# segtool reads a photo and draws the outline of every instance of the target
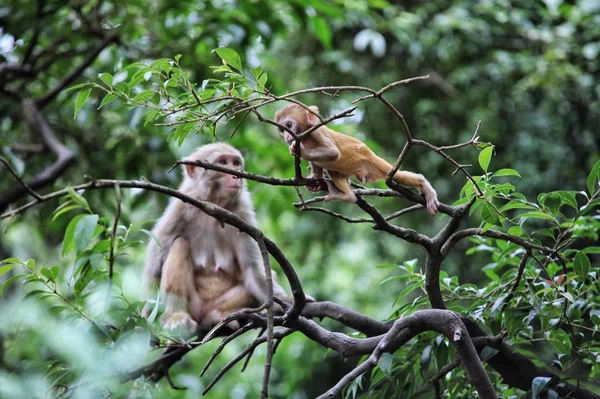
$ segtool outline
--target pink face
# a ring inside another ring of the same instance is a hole
[[[216,158],[208,160],[211,163],[228,168],[238,170],[243,170],[243,164],[242,160],[238,155],[234,154],[219,154]],[[220,173],[221,174],[220,178],[222,183],[222,189],[227,192],[234,193],[238,191],[241,187],[241,179],[238,177],[230,174]]]

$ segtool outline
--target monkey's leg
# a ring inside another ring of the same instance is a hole
[[[432,216],[436,214],[439,203],[437,198],[437,194],[435,190],[423,175],[405,171],[397,171],[393,178],[394,181],[401,184],[410,186],[417,187],[424,196],[426,201],[426,206],[427,210]]]
[[[204,328],[211,328],[215,325],[222,319],[228,315],[244,308],[251,307],[256,301],[250,292],[244,286],[240,284],[229,289],[220,296],[212,301],[211,306],[213,308],[205,317],[202,321],[201,326]],[[240,324],[236,319],[227,324],[232,330],[236,330],[240,328]]]
[[[347,178],[347,176],[340,174],[340,173],[328,170],[328,173],[332,181],[333,182],[326,181],[329,189],[329,193],[325,199],[325,203],[332,200],[338,200],[349,203],[355,203],[357,200],[356,196],[352,190]],[[336,188],[339,192],[335,192]]]
[[[189,313],[188,304],[190,296],[194,291],[194,283],[193,266],[190,256],[190,246],[188,241],[184,238],[178,237],[174,241],[167,257],[163,265],[160,290],[165,302],[166,308],[161,320],[164,328],[179,336],[189,336],[195,333],[197,328],[197,324],[192,318]]]

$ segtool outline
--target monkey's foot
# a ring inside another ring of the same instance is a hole
[[[324,200],[324,202],[328,202],[333,200],[337,200],[348,203],[355,203],[357,202],[357,198],[353,191],[348,194],[344,194],[332,193],[328,194]]]
[[[312,179],[316,181],[313,183],[307,183],[306,185],[306,189],[311,192],[325,191],[329,190],[328,189],[325,179],[317,175],[311,174],[306,178],[308,179]]]
[[[426,201],[426,207],[428,212],[431,216],[435,216],[437,213],[439,205],[439,201],[435,198],[431,199],[432,198],[427,198]]]
[[[171,335],[178,338],[188,338],[192,336],[196,333],[198,327],[197,323],[193,320],[189,314],[185,312],[175,312],[173,313],[165,313],[161,318],[162,325],[165,330]]]

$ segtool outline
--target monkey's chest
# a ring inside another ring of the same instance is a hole
[[[217,272],[224,271],[231,275],[235,274],[237,270],[236,249],[234,242],[234,236],[236,233],[233,229],[217,227],[209,231],[201,226],[197,228],[188,231],[187,235],[190,236],[191,249],[191,255],[195,268],[201,268]]]

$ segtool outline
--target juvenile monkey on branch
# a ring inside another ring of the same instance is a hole
[[[144,287],[147,292],[154,282],[159,282],[161,295],[166,307],[161,320],[165,329],[183,336],[193,335],[197,329],[208,330],[229,314],[244,308],[258,306],[267,300],[267,281],[258,244],[250,237],[229,225],[221,225],[219,221],[191,205],[174,198],[152,231],[156,239],[149,242],[143,276]],[[250,195],[243,180],[236,176],[185,164],[183,181],[179,189],[182,193],[199,200],[212,202],[232,212],[252,225],[257,225]],[[244,160],[239,151],[231,146],[221,142],[202,146],[189,156],[187,160],[201,160],[233,169],[243,170]],[[283,289],[273,278],[273,292],[276,297],[288,299]],[[233,329],[239,328],[239,323],[234,320],[228,326]]]
[[[378,156],[361,141],[357,139],[335,131],[325,126],[321,126],[300,142],[300,157],[310,162],[311,170],[310,178],[322,178],[324,168],[332,181],[326,180],[329,193],[324,201],[337,199],[344,202],[353,203],[358,200],[348,181],[348,177],[355,177],[364,184],[385,178],[386,174],[392,169],[392,165]],[[275,121],[298,135],[319,124],[320,120],[317,115],[319,111],[316,106],[304,107],[293,102],[281,108],[275,115]],[[432,215],[436,215],[439,204],[436,191],[423,175],[405,171],[397,171],[393,177],[394,181],[400,184],[417,187],[425,197],[427,211]],[[287,131],[280,127],[279,132],[288,145],[291,154],[295,156],[296,146],[294,137]]]

